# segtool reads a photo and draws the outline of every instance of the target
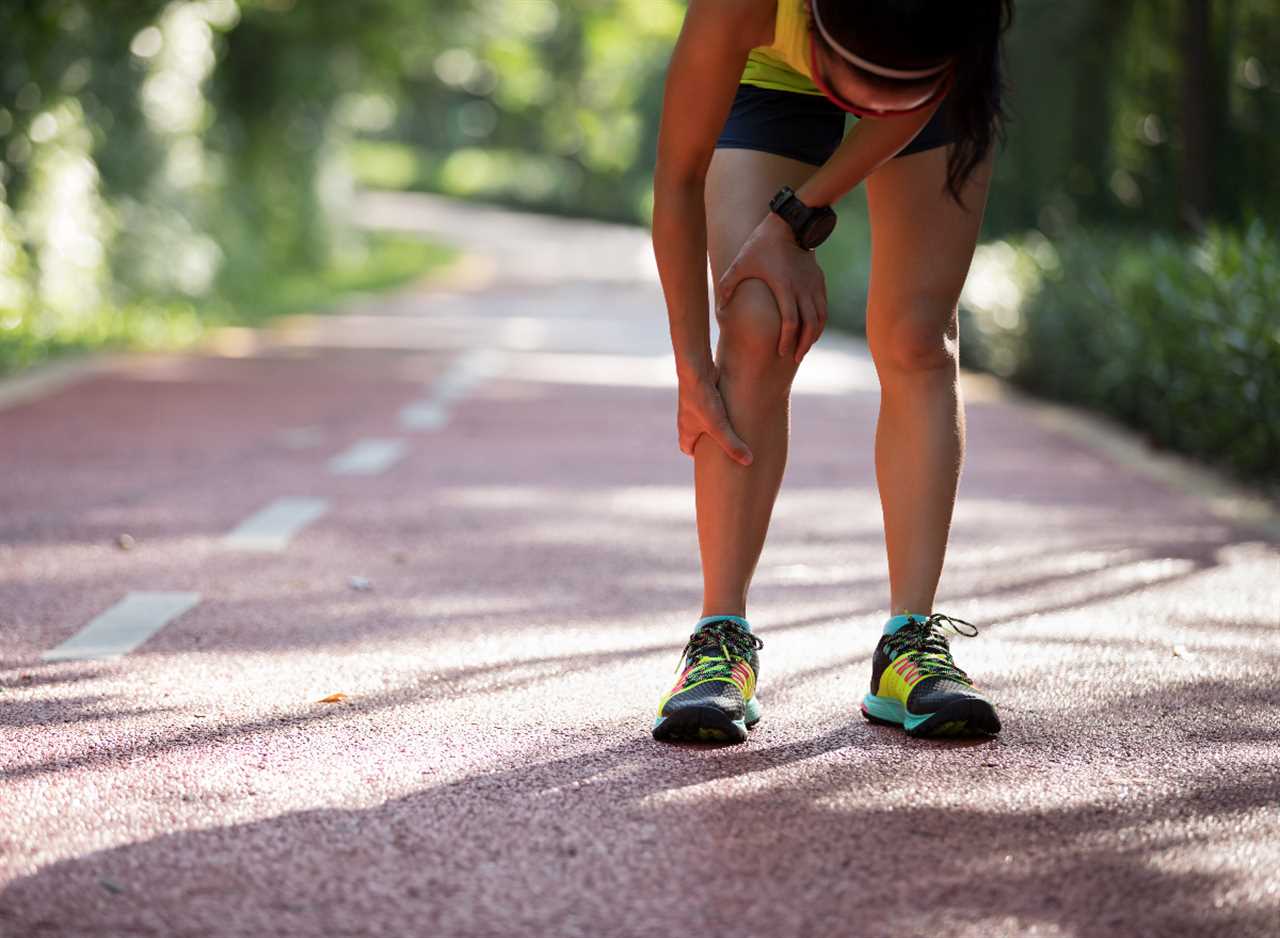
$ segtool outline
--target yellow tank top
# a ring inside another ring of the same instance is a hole
[[[778,0],[772,45],[751,50],[740,82],[762,88],[818,95],[822,93],[811,80],[807,18],[802,0]]]

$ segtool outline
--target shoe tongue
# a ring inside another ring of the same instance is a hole
[[[891,655],[895,657],[907,651],[914,651],[920,660],[935,658],[945,661],[949,652],[949,643],[945,635],[940,634],[935,628],[926,632],[922,630],[906,634],[890,633],[889,646]]]
[[[720,638],[713,633],[704,633],[699,630],[689,654],[694,658],[707,655],[715,657],[723,656]],[[729,644],[725,642],[725,649],[730,648]]]
[[[721,637],[713,633],[709,633],[699,629],[694,638],[686,660],[686,666],[701,658],[707,657],[728,659],[737,651],[733,642],[726,640],[722,641]]]

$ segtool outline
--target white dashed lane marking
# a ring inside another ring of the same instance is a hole
[[[439,377],[433,384],[427,397],[409,404],[402,408],[399,417],[401,427],[407,430],[433,430],[442,428],[449,420],[449,405],[463,397],[476,385],[500,372],[505,363],[505,355],[498,349],[480,348],[470,350],[460,355]]]
[[[406,443],[399,439],[368,438],[358,441],[345,451],[332,458],[329,463],[329,472],[338,475],[373,475],[383,472],[403,457]]]
[[[283,551],[293,537],[306,526],[325,514],[329,508],[329,500],[321,498],[299,497],[283,497],[275,500],[242,522],[232,531],[223,538],[223,545],[231,549],[261,551]]]
[[[70,639],[42,655],[43,660],[91,660],[119,657],[133,650],[166,625],[198,604],[201,598],[198,592],[128,592],[124,598],[94,618]]]
[[[448,412],[442,401],[425,400],[408,404],[400,411],[399,418],[401,427],[408,430],[432,430],[442,428],[448,421]]]

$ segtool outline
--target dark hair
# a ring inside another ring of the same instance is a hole
[[[1002,65],[1002,36],[1012,23],[1015,0],[810,0],[820,4],[821,21],[834,38],[855,54],[887,67],[906,69],[926,67],[951,57],[955,64],[954,82],[943,105],[944,116],[954,139],[948,161],[946,187],[955,201],[961,205],[960,190],[997,141],[1004,142],[1007,117],[1002,105],[1005,88]]]

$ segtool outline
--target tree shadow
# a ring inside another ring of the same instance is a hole
[[[173,833],[59,862],[10,883],[0,894],[0,919],[25,934],[65,934],[89,926],[100,933],[239,934],[267,927],[270,933],[549,934],[649,935],[684,928],[719,934],[938,934],[1024,931],[1038,924],[1089,938],[1126,934],[1263,936],[1272,933],[1274,913],[1259,904],[1218,901],[1233,884],[1231,872],[1176,861],[1194,829],[1236,830],[1280,798],[1280,778],[1244,768],[1232,780],[1196,780],[1126,799],[1095,798],[1062,807],[977,798],[930,805],[927,789],[903,799],[904,785],[944,785],[960,791],[984,772],[974,753],[939,744],[903,748],[899,737],[851,724],[801,741],[728,750],[674,747],[633,739],[583,751],[585,736],[569,740],[570,754],[446,782],[361,810],[311,809],[210,829]],[[903,756],[945,758],[916,783]]]
[[[170,712],[172,708],[148,708],[126,709],[110,702],[114,697],[108,694],[76,697],[59,697],[45,700],[17,702],[0,699],[0,727],[29,728],[48,727],[60,724],[82,724],[100,721],[112,721]],[[0,778],[4,777],[7,770],[0,768]]]

